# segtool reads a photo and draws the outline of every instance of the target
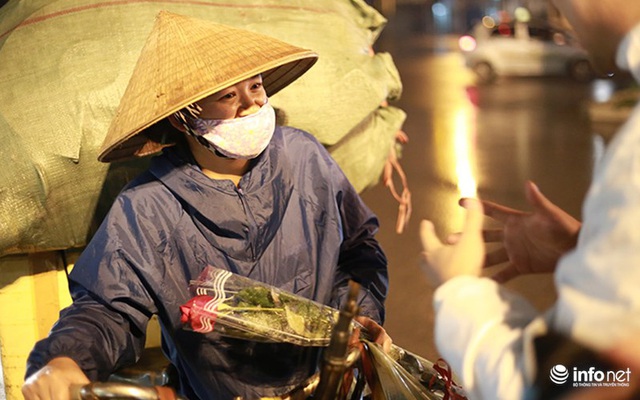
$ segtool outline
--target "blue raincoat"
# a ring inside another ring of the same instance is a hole
[[[104,380],[112,371],[136,361],[143,349],[147,322],[156,313],[161,323],[163,351],[179,371],[180,391],[190,399],[230,399],[237,395],[249,398],[282,394],[313,373],[317,365],[319,349],[298,347],[293,345],[256,343],[189,331],[181,325],[179,307],[190,299],[189,281],[196,278],[205,266],[210,265],[266,283],[316,301],[339,308],[346,296],[349,278],[361,283],[360,313],[382,323],[388,283],[386,259],[375,238],[378,222],[325,149],[309,134],[292,128],[278,127],[270,144],[236,186],[230,180],[212,180],[205,176],[187,151],[177,147],[169,148],[153,159],[150,168],[125,188],[71,272],[69,281],[74,304],[64,310],[47,338],[37,343],[28,360],[27,377],[56,356],[68,356],[74,359],[91,379]]]

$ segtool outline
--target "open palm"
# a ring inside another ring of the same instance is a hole
[[[534,183],[528,181],[525,188],[527,200],[534,210],[530,212],[525,212],[506,207],[492,202],[483,201],[484,211],[486,215],[503,224],[502,229],[483,231],[483,238],[485,242],[502,242],[502,247],[487,254],[485,260],[485,267],[508,262],[507,266],[492,277],[497,281],[504,282],[522,274],[541,273],[553,272],[560,257],[576,245],[581,223],[551,202],[542,194]],[[450,240],[455,242],[457,237]]]

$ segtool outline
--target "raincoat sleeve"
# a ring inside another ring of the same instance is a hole
[[[145,328],[135,327],[133,322],[120,312],[115,311],[94,298],[88,292],[74,294],[74,304],[62,311],[59,319],[52,329],[48,337],[38,342],[28,357],[26,377],[30,376],[49,362],[52,358],[64,356],[72,358],[91,380],[106,380],[110,373],[121,367],[134,363],[141,353],[145,340]]]
[[[378,219],[364,203],[357,192],[334,161],[331,176],[334,180],[334,184],[338,188],[336,198],[342,220],[343,240],[340,250],[334,298],[342,300],[346,299],[348,288],[348,281],[352,279],[361,285],[359,303],[360,307],[359,314],[371,318],[381,324],[384,322],[384,303],[387,295],[388,283],[387,260],[384,253],[375,237],[379,227]]]
[[[441,355],[450,365],[459,378],[470,399],[507,400],[522,398],[526,385],[530,378],[532,351],[529,344],[532,338],[546,329],[543,320],[538,318],[538,313],[528,302],[519,296],[504,289],[491,279],[462,276],[452,279],[439,287],[434,294],[435,322],[435,341]]]
[[[155,283],[144,280],[145,274],[135,265],[154,265],[155,260],[148,259],[158,253],[152,250],[153,239],[149,236],[157,229],[148,223],[145,228],[140,222],[145,219],[139,214],[125,212],[122,199],[118,200],[103,224],[76,263],[70,275],[70,289],[73,301],[72,305],[62,311],[59,318],[46,338],[37,343],[28,358],[26,376],[31,375],[53,358],[64,355],[75,360],[91,380],[105,380],[115,369],[134,363],[139,357],[144,346],[147,322],[156,311],[149,289]]]

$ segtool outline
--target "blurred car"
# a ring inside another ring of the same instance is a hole
[[[489,29],[481,25],[474,28],[473,33],[460,37],[458,43],[463,54],[467,65],[476,75],[479,81],[484,83],[493,82],[498,76],[537,76],[560,75],[569,76],[578,81],[587,81],[593,79],[595,74],[585,50],[580,47],[568,36],[564,33],[546,26],[537,26],[521,23],[514,24],[501,24]]]

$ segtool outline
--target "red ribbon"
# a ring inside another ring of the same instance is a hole
[[[451,369],[448,363],[444,359],[440,358],[433,365],[433,369],[437,372],[444,383],[446,389],[444,392],[443,400],[468,400],[465,396],[460,395],[459,392],[463,389],[453,381]],[[436,382],[437,376],[433,375],[430,380],[429,385],[430,390]]]

